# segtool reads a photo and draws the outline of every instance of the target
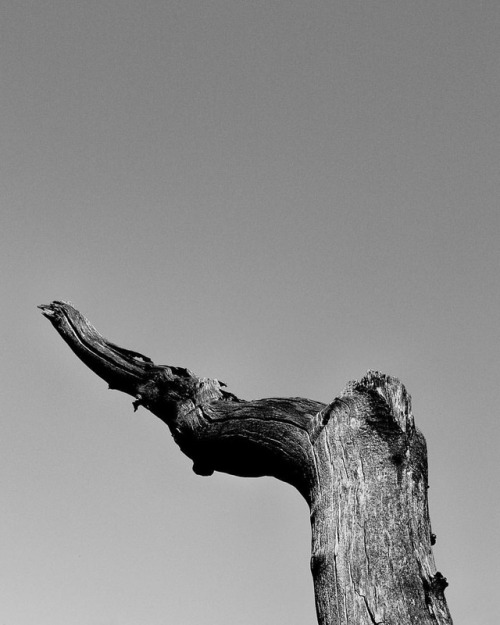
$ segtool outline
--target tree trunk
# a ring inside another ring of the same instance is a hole
[[[111,387],[134,396],[134,410],[142,405],[166,423],[180,449],[193,460],[193,470],[200,475],[211,475],[215,470],[245,477],[271,475],[295,486],[310,505],[312,533],[311,571],[313,576],[319,625],[447,625],[452,623],[444,595],[446,580],[435,568],[431,547],[434,537],[431,533],[427,499],[427,460],[425,440],[414,424],[410,397],[398,379],[372,371],[358,382],[350,382],[338,398],[328,405],[301,398],[278,398],[244,401],[225,390],[225,385],[217,380],[198,377],[187,369],[157,365],[141,354],[121,348],[104,339],[77,310],[67,303],[56,301],[39,307],[78,357]]]

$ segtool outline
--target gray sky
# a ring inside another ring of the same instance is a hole
[[[500,176],[500,5],[493,1],[352,0],[348,1],[246,0],[118,1],[4,0],[0,13],[0,158],[3,418],[0,462],[4,507],[0,530],[0,624],[14,625],[314,624],[315,612],[309,565],[310,532],[307,506],[292,488],[267,478],[196,477],[161,422],[142,409],[134,415],[129,397],[111,391],[77,360],[34,306],[55,299],[71,300],[110,340],[148,355],[159,363],[187,366],[198,374],[222,379],[240,397],[299,396],[330,402],[348,381],[374,368],[401,378],[412,395],[415,418],[429,445],[430,505],[437,567],[451,583],[446,593],[455,623],[494,624],[498,617],[498,412]]]

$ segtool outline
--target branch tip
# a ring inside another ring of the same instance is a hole
[[[52,309],[51,305],[47,305],[43,304],[45,305],[39,305],[36,307],[42,310],[42,315],[49,319],[53,317],[55,315],[55,311]]]

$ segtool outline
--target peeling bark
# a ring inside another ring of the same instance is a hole
[[[193,461],[193,470],[199,475],[211,475],[215,470],[244,477],[273,476],[296,487],[310,506],[312,533],[311,571],[313,576],[319,625],[437,625],[450,625],[452,621],[444,598],[445,578],[435,568],[431,545],[436,537],[431,533],[427,497],[427,457],[425,440],[414,424],[410,397],[399,380],[371,370],[361,381],[350,382],[341,394],[329,405],[302,398],[271,398],[245,402],[225,390],[225,385],[217,380],[199,377],[184,368],[158,365],[142,354],[119,347],[108,341],[69,303],[55,301],[39,307],[77,356],[110,386],[134,397],[134,410],[143,405],[164,422],[182,451]]]

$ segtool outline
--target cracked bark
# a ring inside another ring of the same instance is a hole
[[[199,475],[211,475],[215,470],[244,477],[273,476],[296,487],[309,504],[312,532],[311,570],[313,575],[318,625],[414,625],[448,625],[452,623],[444,595],[446,580],[435,568],[431,544],[434,539],[430,525],[427,498],[427,458],[425,440],[414,424],[410,397],[398,379],[371,371],[361,380],[350,383],[330,405],[302,398],[275,398],[245,401],[228,392],[219,380],[198,377],[186,368],[158,365],[140,353],[122,348],[108,341],[69,303],[55,301],[39,308],[78,357],[113,388],[134,396],[133,409],[144,406],[165,423],[179,447],[193,462],[193,470]]]

